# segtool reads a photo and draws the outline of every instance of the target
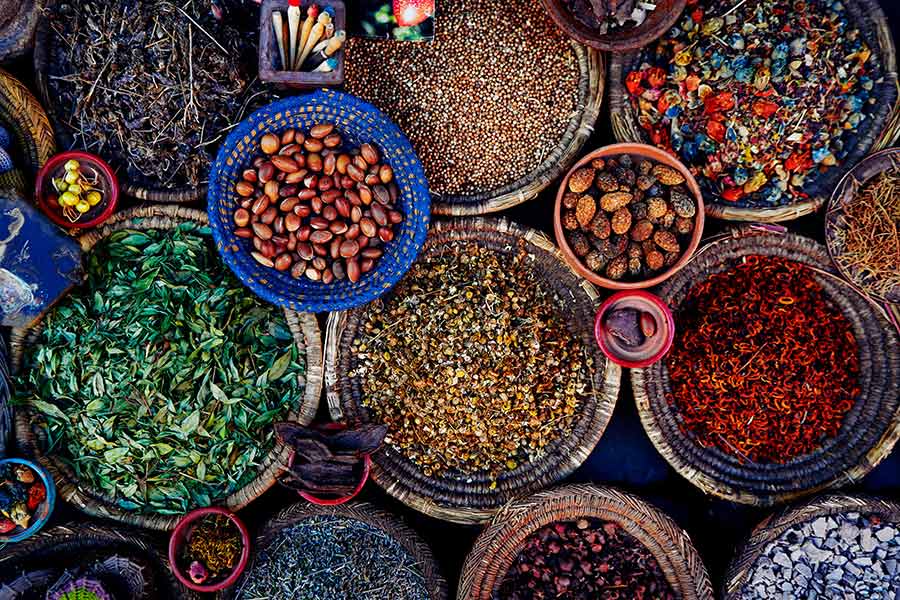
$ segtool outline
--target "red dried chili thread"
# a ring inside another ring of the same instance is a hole
[[[858,347],[848,319],[830,300],[808,266],[781,258],[753,255],[731,269],[715,274],[693,288],[678,308],[676,341],[667,359],[672,391],[667,400],[679,410],[683,429],[705,447],[714,446],[743,460],[761,463],[784,463],[820,448],[824,441],[837,435],[844,418],[860,392]]]

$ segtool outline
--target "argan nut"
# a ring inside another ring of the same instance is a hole
[[[255,189],[253,184],[242,180],[235,185],[235,190],[239,196],[245,197],[249,197],[253,194]]]
[[[666,186],[670,186],[679,185],[685,182],[684,176],[677,170],[666,165],[659,164],[653,167],[652,172],[659,182]]]
[[[307,157],[307,168],[311,171],[317,173],[323,171],[324,165],[322,157],[317,153],[310,153]]]
[[[321,140],[313,138],[307,138],[303,144],[303,148],[307,151],[311,153],[320,153],[324,148],[324,144]]]
[[[234,234],[238,237],[246,239],[253,237],[253,233],[251,229],[245,227],[243,228],[239,228],[235,229]]]
[[[272,201],[276,201],[279,197],[279,191],[280,187],[279,183],[275,180],[269,180],[264,186],[264,192],[267,197]]]
[[[573,172],[568,181],[568,189],[573,192],[579,194],[583,193],[589,189],[593,182],[595,173],[595,169],[588,167],[583,167]]]
[[[291,258],[289,254],[279,254],[274,261],[274,268],[279,271],[284,271],[288,270],[291,266],[292,262]]]
[[[613,232],[620,235],[627,233],[631,227],[632,219],[631,214],[626,207],[621,207],[612,215],[611,222],[611,227]]]
[[[288,213],[284,218],[284,226],[287,231],[292,233],[298,230],[301,224],[301,218],[293,213]]]
[[[600,205],[603,210],[607,212],[612,213],[627,205],[634,198],[630,192],[617,191],[604,194],[600,199]]]
[[[640,242],[648,239],[652,235],[654,228],[653,224],[648,220],[645,219],[637,222],[632,229],[630,234],[632,240]]]
[[[334,235],[331,231],[326,229],[322,230],[313,231],[310,235],[310,241],[315,244],[321,244],[328,243],[332,239]]]
[[[390,183],[394,178],[394,173],[392,168],[390,165],[384,164],[379,169],[379,173],[378,173],[380,181],[384,184]]]
[[[596,202],[592,196],[585,194],[578,199],[575,209],[576,220],[581,227],[587,227],[591,222],[596,212]]]
[[[358,282],[360,278],[361,274],[359,263],[356,258],[352,258],[347,260],[346,267],[346,273],[349,280],[354,283]]]
[[[273,206],[269,206],[263,213],[259,215],[259,221],[264,224],[271,225],[274,221],[278,213],[277,209]]]
[[[235,224],[239,227],[245,227],[249,224],[250,220],[250,214],[245,208],[241,208],[234,212],[234,220]]]
[[[668,231],[658,231],[654,233],[653,238],[654,242],[661,248],[667,252],[678,252],[680,249],[677,239],[674,234]]]
[[[261,252],[252,251],[251,255],[258,263],[262,265],[270,268],[274,266],[273,261],[265,256]]]
[[[252,168],[248,168],[243,171],[242,176],[243,180],[250,183],[256,183],[258,180],[258,174],[256,170]]]
[[[287,145],[293,143],[295,139],[296,135],[296,130],[292,129],[287,129],[289,130],[284,131],[281,136],[280,141],[282,145]]]
[[[363,143],[359,148],[360,152],[360,156],[362,156],[363,160],[370,165],[376,165],[379,160],[379,154],[376,148],[371,144],[367,143]]]
[[[352,163],[347,166],[347,174],[356,182],[363,182],[365,178],[365,172],[357,166]]]
[[[264,183],[272,179],[275,173],[275,169],[274,165],[270,162],[266,160],[258,169],[258,174],[260,182]]]
[[[348,240],[343,242],[340,246],[340,255],[345,258],[349,258],[355,256],[359,253],[360,248],[357,242],[352,240]]]
[[[275,154],[279,149],[281,144],[279,137],[274,134],[268,133],[261,138],[260,147],[265,154]]]
[[[337,172],[343,175],[347,173],[347,166],[351,163],[351,159],[349,155],[345,154],[340,154],[336,160],[336,168]]]
[[[325,147],[331,149],[336,148],[341,145],[343,140],[340,135],[336,133],[332,133],[327,136],[323,139],[323,143]]]
[[[334,125],[330,123],[324,123],[315,125],[311,128],[309,133],[312,138],[320,139],[324,138],[330,134],[334,129]]]
[[[292,158],[285,156],[276,155],[271,157],[271,161],[275,168],[286,173],[292,173],[298,171],[300,168],[296,161]]]
[[[262,214],[266,210],[267,210],[270,204],[270,200],[267,196],[263,195],[256,199],[252,205],[251,210],[254,215],[258,215]]]

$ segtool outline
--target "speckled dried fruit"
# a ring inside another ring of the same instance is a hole
[[[636,201],[629,207],[635,220],[638,221],[647,219],[649,215],[648,203],[644,201]]]
[[[678,217],[691,218],[696,215],[696,206],[694,200],[679,188],[673,188],[670,193],[670,203]]]
[[[595,170],[590,167],[583,167],[573,172],[568,181],[568,190],[575,193],[581,194],[588,190],[591,186],[593,182],[595,174]]]
[[[610,261],[606,268],[605,273],[608,278],[614,280],[621,280],[625,275],[628,268],[628,259],[623,255],[619,255]]]
[[[578,199],[575,211],[576,219],[581,227],[587,227],[591,222],[596,212],[597,207],[595,199],[592,196],[585,194]]]
[[[672,186],[679,185],[685,182],[684,176],[677,170],[666,165],[658,164],[652,168],[652,174],[657,178],[660,183],[667,186]]]
[[[562,202],[563,207],[567,209],[574,209],[581,195],[573,192],[566,192],[563,197]]]
[[[617,191],[604,194],[600,199],[600,205],[602,209],[607,212],[612,213],[625,206],[631,201],[633,197],[631,193],[623,191]]]
[[[666,212],[668,208],[666,201],[660,197],[652,197],[647,200],[648,213],[646,217],[652,220],[660,219]]]
[[[587,255],[584,260],[588,269],[595,272],[600,272],[607,264],[608,260],[600,250],[592,250]]]
[[[649,175],[642,175],[637,177],[636,181],[636,185],[640,190],[645,191],[649,190],[656,182],[655,178]]]
[[[591,166],[598,170],[603,170],[606,166],[606,161],[602,158],[596,158],[591,161]]]
[[[611,223],[612,231],[617,234],[624,234],[628,232],[632,223],[632,218],[631,214],[625,206],[615,211],[611,219]]]
[[[656,249],[650,251],[645,254],[645,260],[649,269],[656,271],[660,269],[664,266],[664,255]]]
[[[628,274],[632,276],[632,277],[636,277],[640,275],[642,270],[643,265],[641,259],[637,257],[628,259]]]
[[[694,220],[690,218],[676,217],[674,223],[674,227],[677,233],[684,235],[689,233],[693,230],[694,224]]]
[[[630,233],[631,239],[640,242],[649,238],[652,234],[655,226],[648,220],[645,219],[640,221],[635,224]]]
[[[591,248],[587,237],[582,233],[578,231],[574,231],[569,235],[568,240],[573,252],[579,257],[587,255]]]
[[[565,229],[570,230],[576,230],[580,227],[574,211],[565,211],[562,216],[562,224]]]
[[[653,240],[659,247],[668,252],[678,252],[680,249],[677,239],[674,234],[668,231],[658,231],[653,234]]]
[[[611,233],[611,224],[609,218],[603,212],[599,212],[594,218],[589,228],[590,233],[600,240],[607,239]]]
[[[619,190],[619,183],[615,176],[611,173],[603,170],[597,177],[596,185],[598,189],[604,192],[613,192]]]

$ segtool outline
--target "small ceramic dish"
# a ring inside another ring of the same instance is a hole
[[[66,228],[86,229],[100,225],[112,215],[117,205],[120,188],[117,178],[108,164],[99,157],[85,152],[72,151],[54,155],[38,172],[34,194],[38,204],[44,213],[56,224]],[[72,198],[78,199],[76,204],[67,207],[67,201]],[[70,191],[73,186],[79,187],[76,195]],[[80,211],[79,203],[83,203],[86,210]]]
[[[245,569],[249,559],[251,543],[249,534],[245,525],[235,514],[228,510],[220,507],[204,507],[192,511],[185,515],[178,523],[170,538],[168,550],[168,557],[171,569],[179,581],[191,590],[208,593],[219,592],[234,585]],[[197,582],[182,564],[183,560],[181,554],[182,550],[195,532],[195,528],[202,518],[224,516],[228,518],[238,531],[241,539],[242,549],[237,563],[233,568],[229,575]]]
[[[20,488],[14,491],[5,486],[0,491],[0,522],[14,521],[27,515],[28,522],[24,527],[20,524],[15,524],[14,528],[0,535],[0,544],[19,542],[29,538],[42,529],[49,519],[55,506],[56,492],[53,480],[48,471],[36,463],[29,460],[17,458],[0,459],[0,482],[5,477],[4,472],[8,469],[15,470],[12,474]],[[19,469],[23,470],[22,475],[18,475]],[[33,507],[28,507],[31,502],[35,503]]]
[[[668,306],[658,297],[645,291],[620,291],[609,297],[601,306],[597,313],[595,323],[595,337],[603,353],[613,362],[627,368],[643,368],[658,362],[670,349],[674,339],[675,327],[672,313]],[[626,343],[625,338],[632,339],[637,343]]]
[[[372,464],[372,458],[368,455],[362,456],[362,466],[360,476],[360,480],[353,492],[345,496],[335,497],[330,497],[318,496],[306,491],[297,491],[298,495],[312,504],[320,506],[336,506],[347,503],[355,498],[363,489],[369,478]],[[291,456],[291,463],[293,465],[294,455]]]

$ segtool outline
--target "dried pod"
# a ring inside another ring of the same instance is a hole
[[[612,213],[625,206],[632,201],[633,197],[630,192],[617,191],[604,194],[600,199],[600,203],[601,207],[604,211]]]
[[[580,197],[580,195],[573,192],[566,192],[563,197],[562,202],[563,207],[567,209],[573,209],[575,208]]]
[[[599,212],[594,218],[589,227],[590,233],[599,239],[607,239],[611,233],[611,224],[609,219],[603,212]]]
[[[696,214],[696,206],[694,200],[680,188],[673,188],[670,193],[670,204],[678,217],[689,218],[693,218]]]
[[[653,234],[654,226],[649,220],[644,219],[637,222],[631,230],[630,235],[632,240],[639,242],[646,240]]]
[[[652,172],[659,182],[667,186],[672,186],[679,185],[685,182],[684,176],[677,170],[666,165],[659,164],[653,167]]]
[[[626,207],[622,207],[615,211],[611,219],[611,227],[613,232],[620,235],[627,233],[631,227],[632,221],[632,215]]]
[[[674,234],[668,231],[658,231],[654,233],[653,238],[654,242],[661,248],[667,252],[679,252],[680,248],[677,239]]]
[[[562,223],[564,228],[568,230],[575,230],[579,228],[579,224],[574,211],[565,211],[562,216]]]
[[[604,192],[613,192],[619,190],[619,183],[615,176],[611,173],[603,171],[597,177],[596,182],[597,188]]]
[[[617,256],[609,262],[605,271],[607,278],[614,280],[619,280],[624,277],[628,269],[628,259],[624,256]]]
[[[578,231],[574,231],[569,234],[567,238],[570,246],[575,254],[580,257],[585,256],[590,250],[590,244],[587,237],[582,233]]]
[[[568,189],[575,193],[581,194],[588,190],[593,182],[595,171],[593,168],[587,167],[583,167],[573,172],[568,181]]]
[[[601,272],[606,265],[608,260],[600,250],[592,250],[585,256],[584,261],[586,267],[590,270],[598,273]]]
[[[576,205],[575,212],[576,220],[581,227],[587,227],[591,222],[596,212],[596,202],[592,196],[588,195],[582,195],[578,200]]]
[[[664,266],[664,257],[662,253],[655,249],[645,253],[645,261],[649,270],[656,271],[660,269]]]

